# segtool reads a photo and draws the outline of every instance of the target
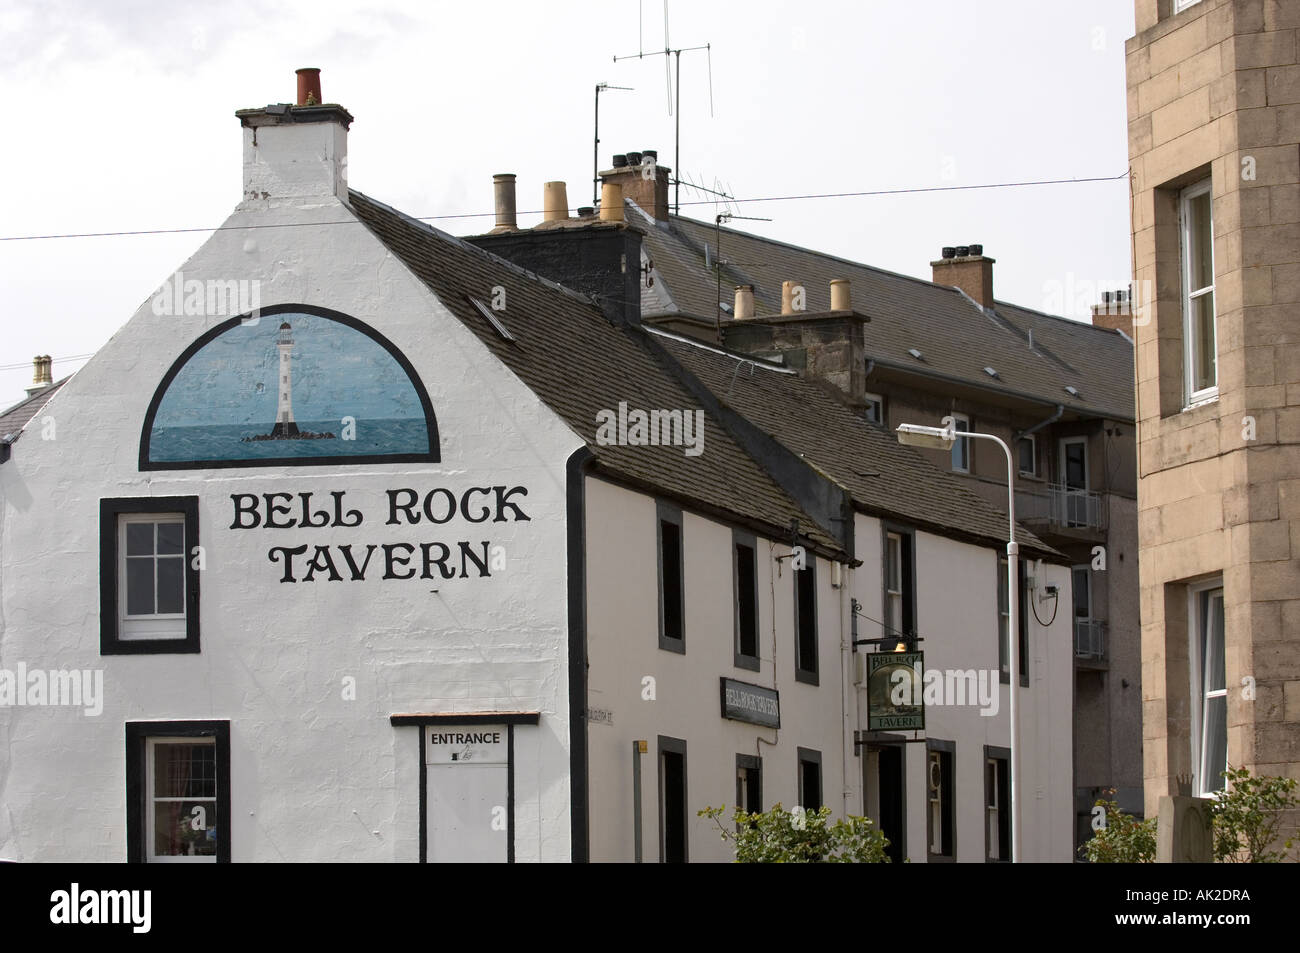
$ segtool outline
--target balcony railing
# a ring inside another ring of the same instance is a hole
[[[1103,621],[1091,620],[1075,620],[1074,625],[1075,653],[1077,658],[1093,660],[1104,660],[1107,656],[1107,623]]]
[[[1017,518],[1029,522],[1043,522],[1053,527],[1072,529],[1101,530],[1105,528],[1105,515],[1100,494],[1084,490],[1069,489],[1062,484],[1053,483],[1042,489],[1018,488],[1016,495]]]

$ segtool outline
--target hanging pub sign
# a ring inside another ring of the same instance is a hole
[[[721,677],[720,682],[722,717],[767,727],[780,728],[779,693],[773,689]]]
[[[867,670],[868,731],[919,731],[925,728],[923,695],[923,653],[878,652],[866,655]]]

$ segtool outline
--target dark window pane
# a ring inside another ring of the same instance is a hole
[[[1024,473],[1031,474],[1036,472],[1035,447],[1034,443],[1029,440],[1021,440],[1019,443],[1019,470]]]
[[[154,803],[155,840],[153,853],[158,856],[216,856],[218,831],[215,826],[217,805],[215,801],[169,801]]]
[[[665,638],[681,640],[683,636],[682,605],[683,601],[681,535],[680,527],[673,522],[660,520],[663,591],[662,596],[662,614]]]
[[[184,523],[161,523],[157,525],[158,535],[157,539],[158,545],[157,550],[158,554],[179,554],[183,552],[184,534]]]
[[[154,524],[133,522],[126,525],[127,555],[152,555],[154,551]]]
[[[1083,489],[1087,487],[1086,472],[1086,444],[1079,442],[1073,442],[1065,445],[1064,453],[1065,459],[1065,482],[1067,487],[1071,489]]]
[[[126,559],[127,607],[127,615],[151,615],[155,613],[154,592],[154,560],[149,557],[138,557]]]
[[[1205,768],[1204,788],[1208,791],[1222,790],[1225,782],[1220,773],[1227,769],[1227,696],[1218,696],[1205,700],[1204,764]]]
[[[1210,291],[1192,299],[1190,306],[1192,311],[1191,319],[1193,340],[1193,389],[1199,391],[1216,385],[1216,345],[1214,293]]]
[[[157,559],[157,612],[162,613],[179,613],[184,611],[184,557],[168,557]]]
[[[754,547],[742,544],[736,544],[739,639],[739,653],[744,656],[758,657],[758,642],[756,608],[756,569]]]
[[[798,647],[800,667],[806,671],[813,672],[817,670],[817,654],[815,604],[815,571],[811,566],[796,573],[798,624]]]
[[[1222,593],[1202,593],[1202,624],[1205,635],[1205,648],[1203,660],[1205,680],[1205,688],[1207,692],[1225,689],[1224,605]]]
[[[665,751],[662,755],[663,787],[664,861],[671,863],[685,862],[687,855],[687,824],[686,783],[684,757],[681,753]]]
[[[812,811],[819,810],[822,805],[820,766],[816,761],[800,761],[800,768],[801,772],[802,806],[807,810]]]

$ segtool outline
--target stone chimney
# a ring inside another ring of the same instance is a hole
[[[623,196],[634,201],[645,212],[653,216],[656,221],[667,221],[669,217],[669,168],[658,164],[656,150],[614,155],[613,160],[614,168],[600,173],[601,183],[615,183],[621,185]]]
[[[1130,293],[1126,288],[1110,292],[1102,292],[1102,300],[1100,304],[1092,306],[1092,325],[1121,331],[1132,339],[1133,335],[1133,320]]]
[[[985,309],[992,309],[994,300],[993,283],[993,266],[995,259],[984,257],[982,245],[943,247],[941,260],[931,262],[934,283],[958,288]]]
[[[261,203],[302,205],[316,201],[347,201],[347,132],[353,117],[340,105],[322,103],[319,70],[311,68],[297,71],[297,104],[280,103],[236,112],[243,128],[243,207],[255,207]]]

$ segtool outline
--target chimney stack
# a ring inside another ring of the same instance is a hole
[[[495,226],[489,233],[493,234],[517,230],[516,191],[516,175],[511,173],[503,173],[493,175],[495,210]]]
[[[33,383],[25,389],[29,397],[46,389],[52,385],[52,358],[48,355],[35,355],[33,359]]]
[[[984,257],[982,244],[975,244],[966,246],[944,246],[941,259],[931,262],[934,283],[958,288],[985,309],[992,309],[994,304],[993,279],[993,266],[995,259]]]
[[[565,181],[552,181],[544,183],[543,216],[543,222],[563,221],[569,219],[569,208],[567,202],[567,187]]]
[[[297,105],[281,103],[235,112],[243,128],[243,208],[264,207],[268,204],[319,204],[321,199],[347,201],[347,131],[353,118],[341,105],[321,103],[319,68],[297,69]]]
[[[602,183],[601,192],[600,218],[601,222],[624,222],[623,186],[617,182],[608,181]]]
[[[846,279],[834,279],[830,281],[831,311],[852,311],[850,280]]]
[[[754,317],[754,290],[752,285],[743,285],[735,287],[734,312],[732,317],[736,320],[744,320]]]
[[[1102,292],[1102,304],[1092,306],[1092,325],[1119,331],[1133,338],[1133,322],[1131,297],[1128,288],[1109,292]]]
[[[656,149],[642,150],[613,155],[613,168],[600,173],[601,182],[621,185],[624,198],[631,199],[643,211],[658,221],[667,221],[669,217],[668,185],[670,169],[658,163]]]

